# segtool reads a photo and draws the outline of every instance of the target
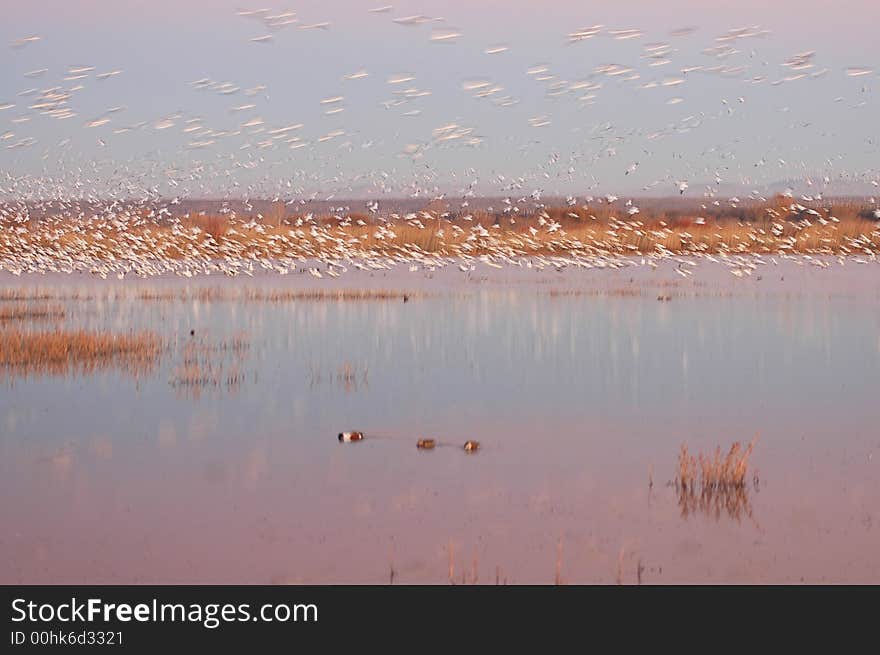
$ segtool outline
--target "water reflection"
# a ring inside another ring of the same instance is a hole
[[[843,580],[880,580],[873,515],[880,504],[880,476],[876,476],[876,389],[880,387],[877,298],[726,296],[656,300],[654,296],[572,294],[557,297],[525,287],[366,302],[238,302],[202,297],[154,303],[131,294],[62,300],[65,330],[117,334],[155,334],[163,346],[136,380],[119,367],[55,367],[18,377],[0,395],[0,494],[16,501],[0,504],[0,523],[11,527],[0,541],[0,582],[271,582],[388,582],[390,557],[397,582],[446,582],[449,543],[456,543],[456,581],[478,551],[480,580],[491,581],[498,566],[511,582],[553,582],[560,538],[565,542],[561,576],[567,581],[614,582],[622,543],[643,561],[648,582],[794,580],[820,571]],[[750,471],[742,488],[657,487],[645,501],[645,470],[658,481],[674,479],[680,442],[706,453],[760,429],[762,437],[751,463],[762,470],[759,496]],[[383,436],[355,445],[337,443],[343,429]],[[421,437],[457,445],[425,452],[415,447]],[[482,443],[479,453],[466,455],[460,446],[471,438]]]
[[[680,510],[682,518],[686,519],[695,515],[702,515],[712,518],[717,521],[723,518],[729,518],[739,523],[745,517],[753,520],[753,512],[749,487],[738,485],[734,486],[704,487],[700,488],[678,485],[677,491]]]

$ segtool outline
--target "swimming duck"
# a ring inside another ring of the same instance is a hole
[[[468,440],[464,445],[464,451],[467,453],[473,453],[477,451],[480,447],[479,441]]]
[[[436,445],[436,441],[433,439],[419,439],[417,442],[417,449],[433,449]]]
[[[359,441],[364,439],[364,435],[362,432],[355,431],[351,432],[343,432],[339,433],[338,438],[339,442],[354,442]]]

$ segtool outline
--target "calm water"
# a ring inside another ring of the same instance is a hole
[[[409,300],[259,302],[137,299],[126,283],[2,278],[4,286],[92,290],[94,299],[66,300],[65,328],[154,330],[167,342],[153,372],[137,377],[115,369],[87,375],[13,377],[4,381],[0,399],[0,583],[104,582],[383,583],[388,581],[446,583],[450,572],[481,582],[553,583],[558,562],[563,582],[637,582],[639,564],[643,583],[880,581],[880,307],[872,267],[814,270],[793,266],[758,280],[738,280],[722,269],[679,282],[670,270],[509,277],[478,281],[410,277],[332,281],[340,286],[418,286],[432,295]],[[684,514],[672,481],[681,443],[695,452],[750,439],[759,435],[751,463],[760,478],[735,509]],[[220,381],[197,389],[176,384],[187,348],[202,349]],[[222,284],[291,287],[306,284],[299,275]],[[192,290],[221,280],[140,283],[156,289]],[[341,430],[363,430],[370,438],[358,444],[337,443]],[[443,447],[427,453],[415,449],[419,437],[435,437]],[[598,289],[587,295],[550,295],[553,287]],[[467,456],[460,448],[467,438],[481,441],[481,452]],[[221,349],[235,336],[248,344],[244,350]],[[673,290],[671,302],[657,302],[658,287]]]

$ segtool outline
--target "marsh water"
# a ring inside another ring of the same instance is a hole
[[[29,330],[79,329],[118,332],[152,330],[164,343],[153,367],[135,372],[112,366],[88,371],[4,373],[0,404],[0,583],[431,583],[554,583],[880,582],[880,309],[875,264],[820,267],[788,262],[739,280],[724,267],[703,264],[687,279],[668,266],[591,271],[504,271],[349,274],[333,281],[298,275],[227,279],[109,281],[49,276],[0,279],[0,289],[47,293],[66,311],[62,321],[25,326]],[[706,453],[757,437],[744,494],[724,502],[686,503],[672,485],[680,446]],[[410,290],[408,298],[245,300],[243,288],[286,290],[323,287]],[[186,352],[197,352],[208,374],[186,381]],[[362,430],[368,437],[359,443],[339,443],[337,433]],[[415,442],[424,436],[438,440],[437,449],[420,452]],[[461,446],[468,438],[481,442],[480,451],[466,455]]]

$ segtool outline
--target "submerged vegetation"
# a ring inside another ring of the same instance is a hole
[[[180,350],[178,363],[175,367],[169,384],[183,395],[193,399],[199,399],[203,391],[213,389],[234,392],[238,390],[245,380],[244,363],[250,346],[243,334],[237,334],[228,340],[219,341],[191,338],[186,341]]]

